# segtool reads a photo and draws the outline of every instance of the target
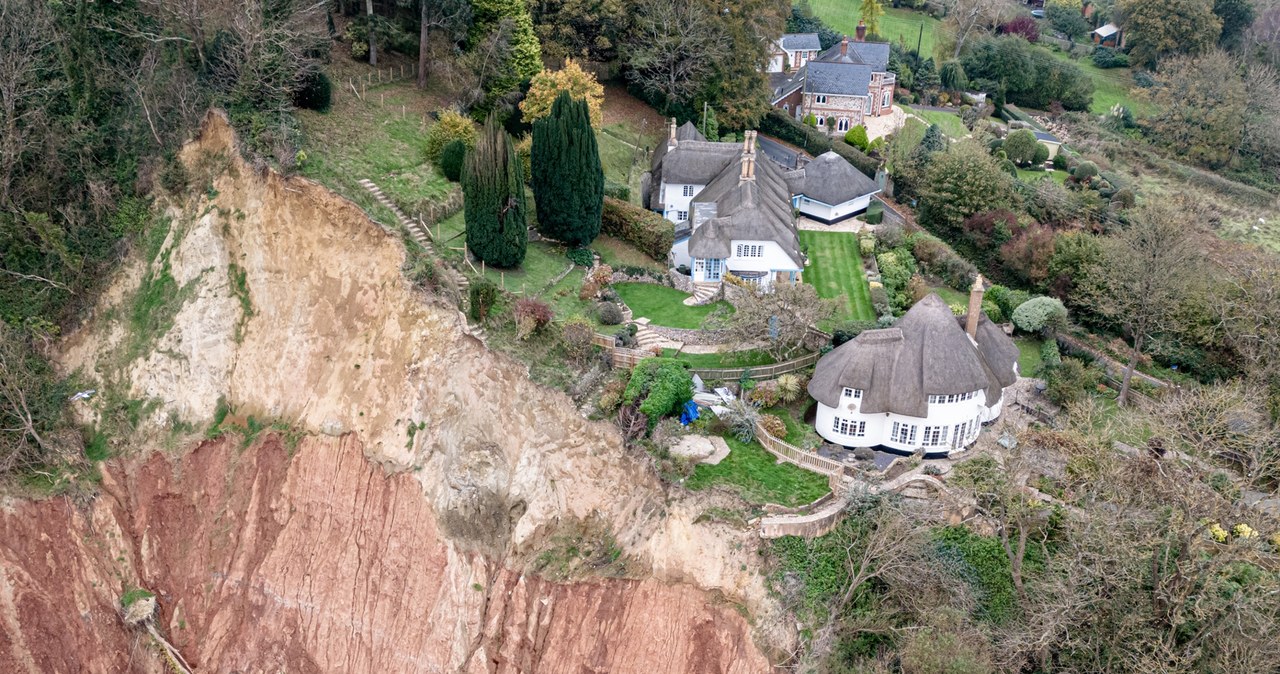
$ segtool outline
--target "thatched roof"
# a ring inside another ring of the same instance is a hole
[[[1012,340],[983,316],[979,322],[977,344],[970,339],[945,302],[934,293],[921,300],[890,328],[864,331],[856,338],[833,350],[818,361],[807,391],[818,401],[830,407],[838,407],[843,388],[860,389],[864,391],[858,412],[865,414],[892,413],[921,418],[928,417],[928,395],[958,394],[985,389],[987,406],[1001,400],[1002,389],[1016,381],[1015,367],[1018,351]]]

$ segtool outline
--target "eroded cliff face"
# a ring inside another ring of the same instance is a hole
[[[291,450],[274,437],[246,449],[228,439],[165,455],[135,448],[106,468],[101,497],[84,504],[63,500],[7,504],[0,519],[0,671],[159,671],[155,653],[123,626],[113,610],[122,591],[139,585],[159,593],[163,631],[200,671],[431,672],[759,672],[769,668],[763,650],[786,648],[793,637],[764,591],[751,534],[696,524],[697,503],[670,501],[646,464],[626,452],[612,427],[583,420],[567,398],[531,384],[522,365],[494,354],[469,335],[457,310],[426,301],[403,280],[403,246],[349,202],[308,181],[256,174],[236,156],[231,131],[219,116],[211,114],[202,137],[183,151],[192,168],[215,166],[206,195],[171,208],[172,228],[155,259],[139,261],[122,272],[91,323],[67,341],[62,364],[127,388],[129,397],[158,401],[148,425],[158,434],[174,419],[207,426],[221,396],[241,414],[279,420],[313,433]],[[550,583],[529,572],[531,562],[567,532],[587,530],[615,539],[629,578]],[[165,269],[183,298],[171,323],[144,352],[115,316],[126,314],[137,289]]]

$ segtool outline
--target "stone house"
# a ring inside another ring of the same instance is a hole
[[[816,118],[817,126],[830,134],[843,134],[854,126],[864,123],[865,116],[891,116],[896,76],[887,71],[890,49],[889,43],[865,42],[866,27],[860,23],[853,41],[844,36],[840,43],[821,53],[785,79],[770,79],[774,87],[772,105],[801,120],[810,113]]]

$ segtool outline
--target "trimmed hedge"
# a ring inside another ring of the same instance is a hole
[[[879,166],[879,162],[850,145],[840,140],[833,140],[817,129],[801,124],[782,111],[774,109],[760,121],[760,131],[802,148],[816,156],[829,150],[834,151],[848,161],[861,172],[873,179]]]
[[[625,240],[658,262],[665,262],[674,242],[674,224],[656,213],[611,197],[605,197],[602,218],[601,232]]]

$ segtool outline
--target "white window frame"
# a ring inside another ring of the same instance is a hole
[[[825,117],[819,114],[816,119],[817,126],[821,127],[825,127]]]
[[[822,94],[815,94],[815,104],[827,104],[827,96]]]
[[[882,106],[880,107],[885,108],[890,107],[892,102],[892,89],[888,89],[883,92]]]
[[[905,444],[910,445],[915,443],[917,429],[917,425],[894,421],[891,430],[891,440],[900,444]]]
[[[866,432],[866,420],[852,420],[839,417],[833,417],[833,432],[852,437],[864,437]]]
[[[863,390],[859,389],[844,387],[842,393],[842,397],[855,400],[859,400],[862,398]]]
[[[934,447],[939,446],[945,446],[947,443],[949,430],[949,426],[925,426],[924,433],[922,439],[922,446]]]
[[[749,244],[742,244],[740,243],[735,246],[736,257],[741,258],[754,258],[763,257],[763,245]]]
[[[840,117],[837,123],[837,131],[844,132],[848,131],[850,127],[849,120],[848,118]]]
[[[695,195],[694,186],[692,185],[682,185],[682,196],[687,197],[692,197]]]

